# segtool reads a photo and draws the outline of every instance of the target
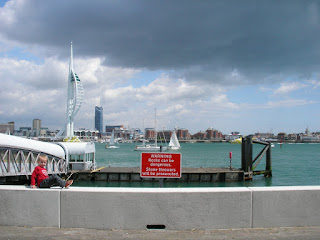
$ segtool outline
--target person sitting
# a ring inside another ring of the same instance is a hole
[[[68,188],[73,182],[73,180],[71,180],[65,181],[55,174],[49,176],[45,167],[47,163],[48,159],[46,155],[39,155],[37,163],[39,164],[35,168],[31,176],[31,188],[38,188],[36,187],[43,188],[49,188],[55,185],[58,185],[63,188],[63,187]],[[36,185],[37,182],[37,186]]]

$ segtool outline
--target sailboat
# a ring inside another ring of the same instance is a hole
[[[153,144],[146,144],[146,141],[144,140],[142,145],[136,145],[134,149],[136,151],[164,151],[168,150],[168,148],[164,146],[158,146],[157,141],[157,137],[156,120],[156,109],[155,112],[155,143]]]
[[[112,131],[111,138],[109,144],[107,144],[105,148],[119,148],[119,146],[117,145],[115,145],[114,134],[114,128]]]
[[[168,149],[173,150],[177,150],[181,148],[180,144],[179,142],[175,131],[173,131],[171,136]]]

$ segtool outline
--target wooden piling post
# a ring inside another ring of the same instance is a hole
[[[269,141],[269,147],[266,153],[266,168],[264,176],[267,177],[272,176],[272,172],[271,159],[271,144]]]
[[[242,139],[242,167],[241,167],[245,172],[249,172],[252,171],[252,137],[250,136],[248,136]]]
[[[245,179],[247,179],[251,180],[253,178],[253,174],[252,163],[253,165],[252,158],[252,152],[253,154],[252,147],[252,136],[248,136],[242,139],[242,159],[241,157],[242,163],[242,170],[243,170],[245,175]]]

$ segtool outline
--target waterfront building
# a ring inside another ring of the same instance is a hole
[[[298,139],[297,134],[288,134],[288,140],[295,141]]]
[[[194,139],[198,139],[198,140],[202,139],[200,140],[207,139],[207,133],[202,131],[197,132],[196,134],[192,135],[193,140]]]
[[[255,133],[254,137],[257,139],[264,140],[268,139],[272,139],[274,138],[274,134],[270,132],[266,133],[262,133],[258,132],[259,133]]]
[[[98,139],[99,135],[99,131],[97,130],[89,130],[82,128],[80,129],[74,130],[74,135],[80,139],[86,141],[94,141]]]
[[[191,139],[191,133],[190,135],[189,130],[185,129],[178,129],[176,130],[177,138],[180,140],[187,140]]]
[[[159,133],[158,134],[158,139],[160,136],[160,139],[164,139],[162,140],[167,141],[169,142],[172,134],[172,131],[170,130],[164,130]]]
[[[50,134],[50,130],[47,128],[41,128],[39,132],[39,135],[43,137],[45,136],[49,136]]]
[[[98,107],[100,106],[95,106],[95,129],[99,131],[100,135],[103,131],[103,108],[102,106]]]
[[[7,122],[9,123],[1,124],[0,125],[0,133],[10,134],[10,135],[14,133],[14,122]]]
[[[20,127],[19,130],[14,134],[17,136],[30,137],[31,133],[31,127]]]
[[[115,131],[118,130],[123,130],[123,125],[108,125],[104,128],[106,129],[106,133],[110,133],[111,134],[114,129]]]
[[[222,133],[217,130],[216,130],[212,128],[208,128],[206,131],[207,134],[206,137],[208,140],[215,140],[222,139]]]
[[[277,138],[280,142],[281,141],[288,140],[288,135],[285,133],[278,133]]]
[[[145,139],[148,140],[155,140],[155,129],[153,128],[146,128],[145,131]]]

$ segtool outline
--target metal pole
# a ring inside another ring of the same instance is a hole
[[[164,183],[164,179],[162,178],[160,178],[159,181],[159,187],[162,188],[163,188]],[[162,152],[163,148],[162,150],[162,145],[160,145],[160,152]]]

